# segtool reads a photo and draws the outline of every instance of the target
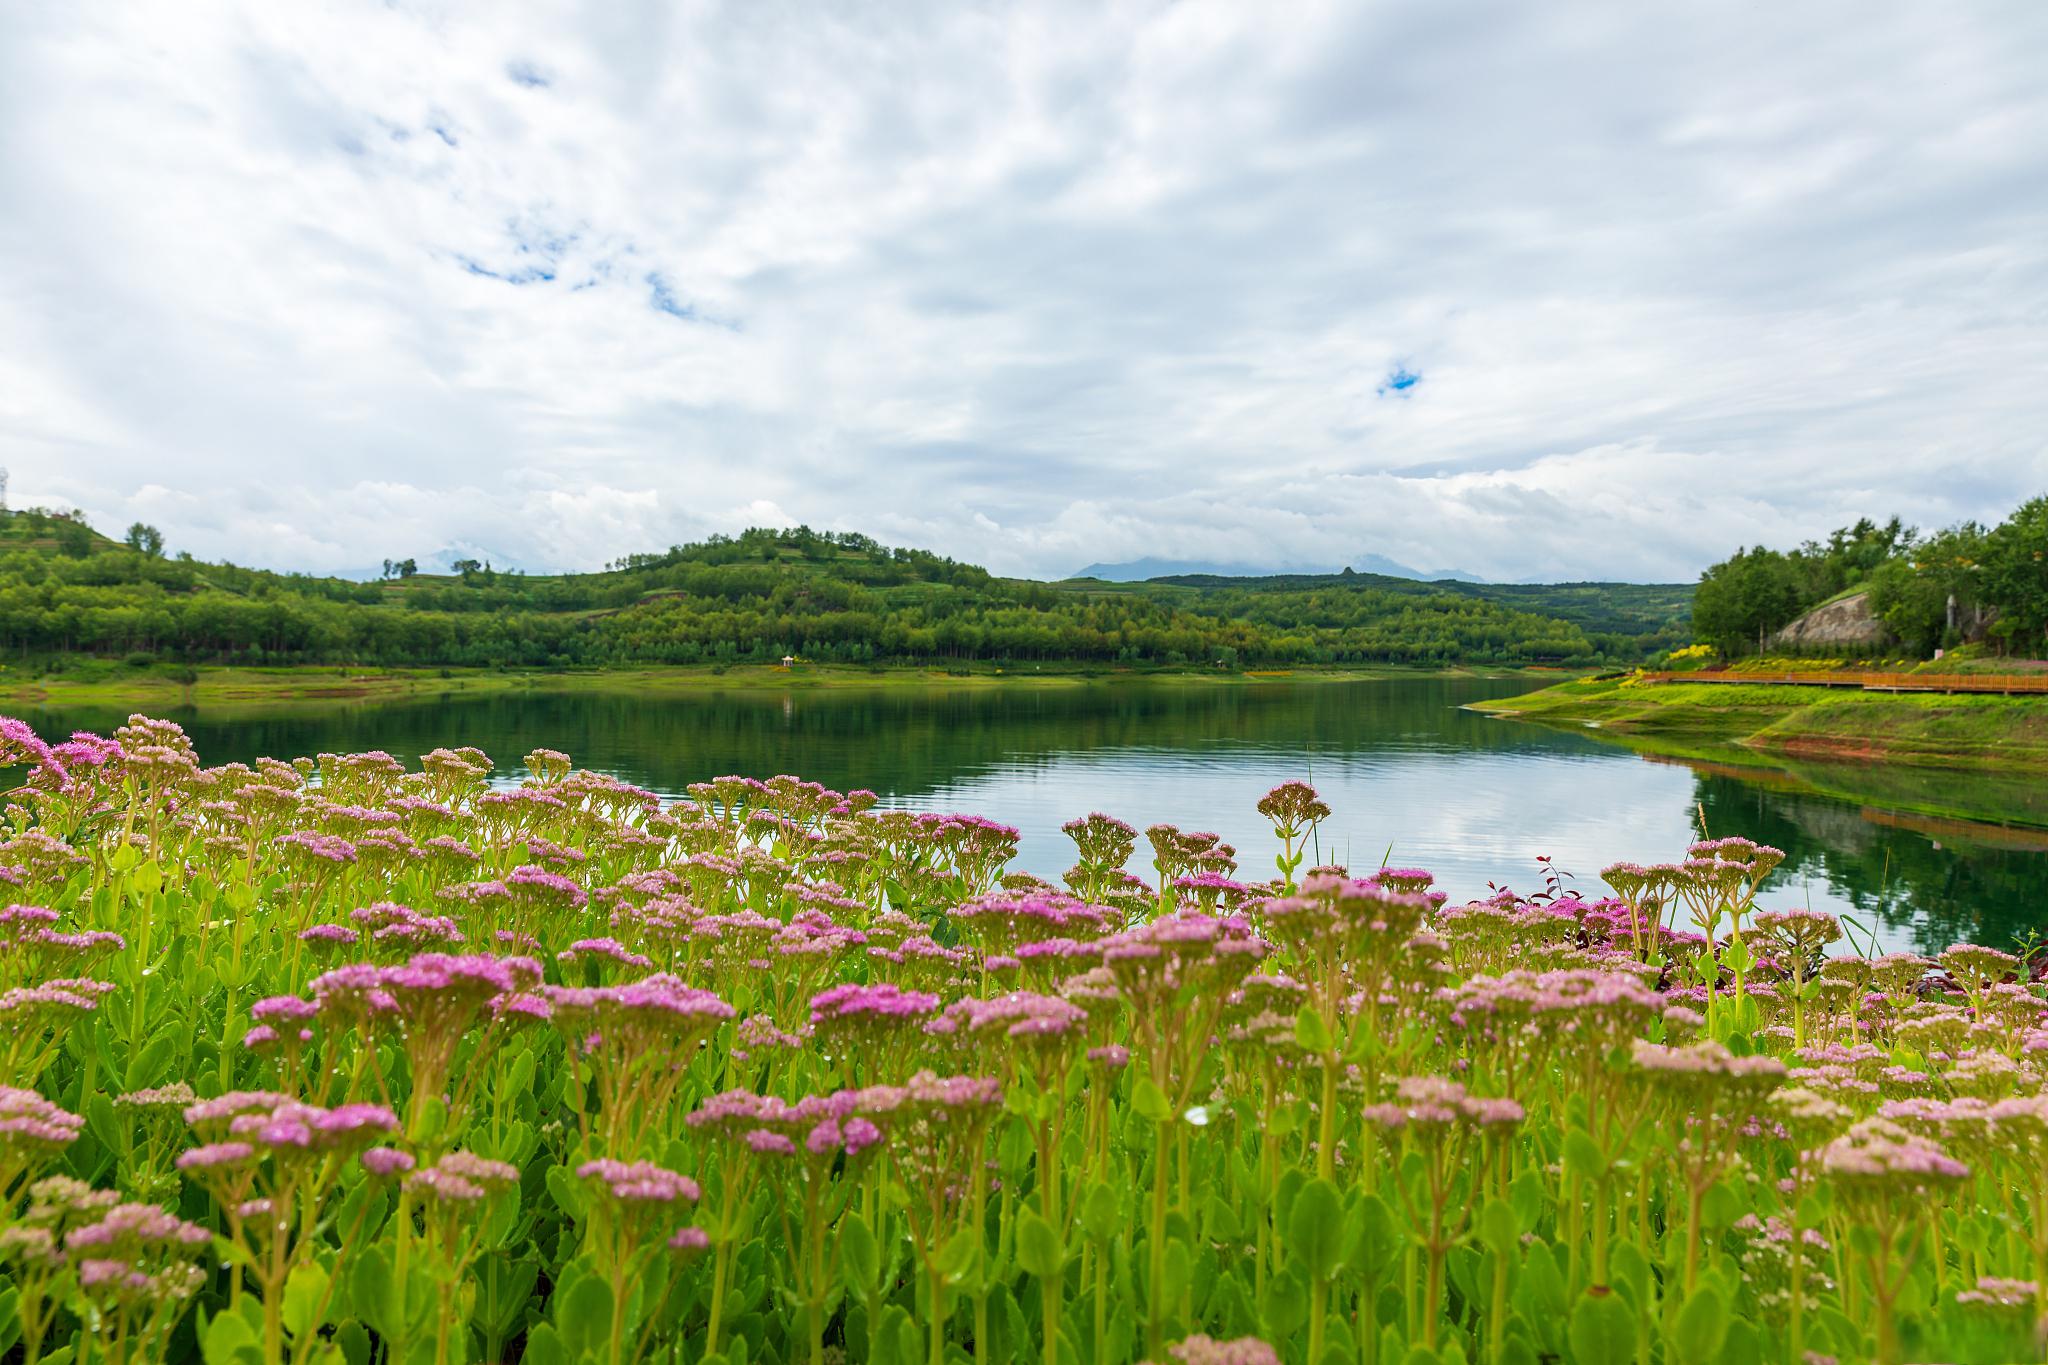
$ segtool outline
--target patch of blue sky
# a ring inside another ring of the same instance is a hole
[[[530,220],[510,219],[505,226],[519,253],[543,256],[551,262],[558,261],[580,239],[580,231],[552,229]]]
[[[650,305],[658,311],[688,321],[702,321],[696,308],[678,297],[670,283],[658,272],[649,272],[645,279],[650,289]]]
[[[524,285],[554,281],[556,274],[552,267],[530,266],[516,270],[504,271],[494,269],[468,256],[457,255],[456,259],[468,273],[514,285]]]
[[[649,304],[657,311],[684,321],[705,324],[735,332],[740,330],[739,324],[735,321],[705,313],[694,304],[680,297],[671,282],[659,271],[650,271],[644,278],[649,290]]]

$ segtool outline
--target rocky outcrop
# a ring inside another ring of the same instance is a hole
[[[1887,642],[1889,635],[1883,623],[1873,612],[1868,593],[1860,592],[1826,603],[1804,614],[1768,638],[1770,649],[1792,652],[1831,651],[1879,646]]]

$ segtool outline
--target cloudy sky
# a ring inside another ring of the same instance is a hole
[[[1866,512],[1932,523],[1997,516],[2048,479],[2048,5],[1413,3],[693,3],[623,0],[552,4],[14,0],[0,47],[0,449],[16,504],[78,505],[104,528],[146,519],[198,556],[333,572],[473,552],[533,570],[572,568],[756,523],[854,529],[1037,577],[1139,555],[1332,567],[1368,554],[1501,576],[1688,578],[1739,541],[1790,544]]]

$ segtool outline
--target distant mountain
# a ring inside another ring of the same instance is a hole
[[[1490,580],[1469,570],[1452,568],[1424,571],[1417,570],[1377,554],[1367,554],[1355,559],[1350,566],[1358,572],[1423,581],[1437,581],[1454,580],[1463,582],[1484,583]]]
[[[1137,582],[1154,578],[1189,575],[1201,575],[1231,577],[1260,577],[1280,574],[1325,571],[1318,569],[1303,569],[1298,566],[1261,566],[1147,557],[1129,561],[1091,564],[1070,576],[1076,579],[1092,578],[1112,582]]]
[[[1339,570],[1295,565],[1254,565],[1178,560],[1148,557],[1129,561],[1091,564],[1072,575],[1075,579],[1090,578],[1113,582],[1137,582],[1157,578],[1194,576],[1240,578],[1331,574]],[[1468,570],[1450,569],[1423,572],[1376,554],[1368,554],[1355,559],[1350,566],[1358,572],[1426,582],[1452,580],[1481,583],[1490,581]]]

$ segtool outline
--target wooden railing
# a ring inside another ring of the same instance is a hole
[[[2018,674],[1925,674],[1843,670],[1773,674],[1726,672],[1644,672],[1642,681],[1741,685],[1797,685],[1873,691],[1934,693],[2048,694],[2048,673]]]

